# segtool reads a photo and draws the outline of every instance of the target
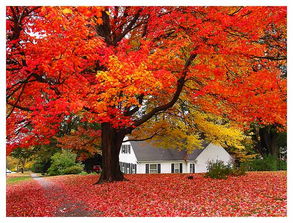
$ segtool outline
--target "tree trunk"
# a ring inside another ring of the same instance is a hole
[[[99,179],[97,183],[95,184],[100,184],[105,182],[109,182],[120,181],[126,180],[123,175],[124,174],[120,171],[119,160],[119,156],[120,148],[122,144],[122,142],[125,136],[125,133],[114,128],[108,123],[102,123],[102,171]]]
[[[270,151],[271,155],[272,155],[277,158],[279,158],[279,148],[277,144],[277,136],[275,132],[271,131],[270,138],[271,139],[270,142]]]
[[[279,153],[279,149],[277,143],[277,134],[275,128],[271,126],[267,126],[261,129],[262,130],[261,139],[263,144],[266,149],[266,155],[271,155],[277,157],[278,157]]]
[[[22,167],[21,168],[21,173],[24,173],[25,166],[26,160],[24,158],[21,162]]]
[[[255,128],[254,126],[254,135],[252,136],[253,140],[257,143],[255,143],[255,147],[254,147],[257,152],[260,153],[261,156],[264,156],[265,155],[262,144],[262,140],[260,134],[260,129],[257,125]]]

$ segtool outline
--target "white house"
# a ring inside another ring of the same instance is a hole
[[[205,143],[203,146],[204,149],[196,149],[190,154],[188,154],[184,151],[180,151],[173,149],[169,149],[157,148],[149,143],[145,142],[130,141],[122,144],[120,151],[119,158],[120,166],[122,173],[135,173],[139,174],[152,173],[200,173],[207,172],[207,166],[208,162],[213,161],[220,160],[227,164],[231,162],[233,159],[227,151],[223,147],[215,145],[211,143]]]

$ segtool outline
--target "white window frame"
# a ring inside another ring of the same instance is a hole
[[[149,172],[150,174],[157,173],[158,173],[158,164],[149,164]],[[151,168],[152,165],[156,167],[155,168]]]

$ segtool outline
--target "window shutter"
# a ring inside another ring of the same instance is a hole
[[[137,171],[137,166],[138,165],[134,164],[134,172],[136,175]]]
[[[149,173],[149,164],[146,164],[146,173]]]
[[[158,173],[161,173],[161,164],[158,164]]]
[[[130,174],[134,173],[132,171],[133,166],[132,168],[133,164],[130,164]]]
[[[183,168],[182,167],[182,163],[180,163],[180,173],[182,173]]]
[[[171,173],[174,173],[174,163],[172,163],[171,166]]]
[[[190,173],[195,173],[195,164],[190,164]]]

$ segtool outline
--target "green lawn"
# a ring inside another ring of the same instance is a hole
[[[32,179],[30,174],[32,173],[30,172],[25,172],[23,173],[15,173],[7,174],[6,177],[6,184],[10,184],[18,182]]]
[[[6,183],[9,184],[16,183],[17,182],[31,179],[31,177],[29,176],[21,176],[19,177],[11,177],[7,178],[7,179]]]

